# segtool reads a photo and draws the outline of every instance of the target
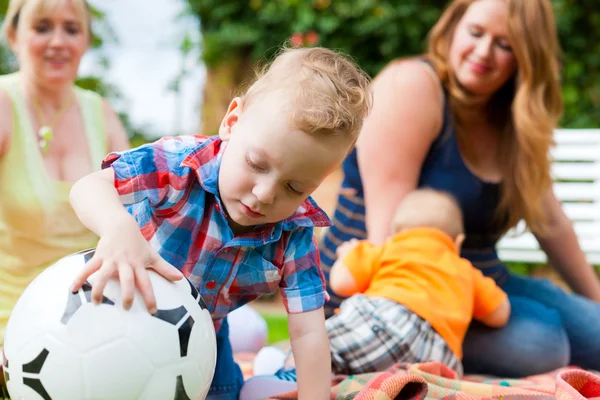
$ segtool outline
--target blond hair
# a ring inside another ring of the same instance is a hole
[[[397,207],[393,218],[392,227],[392,234],[395,234],[405,229],[424,227],[437,228],[454,239],[464,232],[463,217],[461,209],[454,197],[445,192],[427,188],[412,191],[405,196]]]
[[[265,94],[280,90],[287,90],[294,99],[292,121],[295,127],[309,134],[331,134],[347,137],[354,143],[361,129],[364,119],[369,112],[372,104],[372,95],[369,78],[353,61],[346,56],[325,48],[316,47],[299,49],[283,48],[272,63],[257,72],[257,79],[242,96],[243,104],[247,106]]]
[[[2,28],[4,37],[8,40],[17,34],[19,27],[23,25],[23,21],[29,22],[33,17],[41,14],[50,13],[64,6],[67,1],[71,3],[77,16],[81,21],[83,30],[88,33],[91,41],[91,13],[86,0],[10,0]]]
[[[541,206],[543,195],[551,186],[549,150],[553,144],[553,132],[563,111],[559,80],[559,64],[560,50],[553,11],[549,0],[506,0],[508,15],[508,36],[517,64],[516,76],[499,89],[487,104],[487,119],[501,128],[501,141],[499,151],[503,179],[500,203],[496,215],[502,222],[506,221],[505,231],[514,225],[523,218],[530,229],[538,233],[545,233],[547,226],[546,216]],[[433,62],[440,79],[449,92],[449,103],[452,110],[460,148],[467,160],[472,162],[477,159],[465,133],[465,128],[473,116],[468,109],[477,99],[462,89],[451,72],[449,62],[449,49],[456,26],[474,0],[456,0],[451,3],[429,34],[428,58]]]

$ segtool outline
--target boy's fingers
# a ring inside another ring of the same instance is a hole
[[[108,268],[109,266],[105,264],[103,268],[98,271],[94,280],[91,293],[91,299],[94,304],[101,304],[104,289],[113,269],[114,268]]]
[[[121,294],[123,306],[126,310],[130,309],[134,299],[135,279],[133,269],[126,263],[120,263],[118,269],[119,277],[121,289]]]
[[[77,274],[73,283],[71,287],[71,292],[77,292],[85,282],[89,276],[99,270],[102,265],[102,261],[100,257],[95,256],[87,262],[82,270]]]
[[[157,273],[161,275],[165,278],[172,281],[180,280],[183,276],[181,272],[173,266],[167,262],[159,256],[155,260],[152,267]]]
[[[156,313],[157,308],[156,304],[156,300],[153,291],[152,286],[148,272],[143,268],[137,268],[133,270],[135,276],[136,286],[137,286],[143,299],[145,304],[148,311],[152,314]]]

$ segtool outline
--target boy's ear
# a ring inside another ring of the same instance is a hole
[[[221,140],[225,141],[229,140],[233,126],[237,123],[243,107],[242,99],[239,97],[237,97],[232,100],[224,117],[219,128],[219,135]]]

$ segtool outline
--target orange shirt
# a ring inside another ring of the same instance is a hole
[[[486,277],[468,261],[460,257],[452,239],[441,231],[431,228],[417,228],[404,231],[388,239],[384,245],[377,246],[363,240],[343,260],[356,280],[360,291],[370,297],[384,297],[402,304],[428,322],[446,341],[457,357],[462,358],[462,342],[472,318],[479,319],[483,318],[498,308],[507,297],[491,278]]]

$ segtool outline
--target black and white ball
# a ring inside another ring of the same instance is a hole
[[[119,281],[111,279],[105,287],[102,305],[91,304],[91,288],[94,283],[93,275],[77,294],[68,290],[76,275],[93,255],[94,250],[87,250],[64,258],[46,270],[30,284],[20,298],[12,313],[6,330],[4,347],[5,359],[5,377],[11,399],[77,400],[86,399],[128,400],[133,399],[205,399],[212,380],[216,359],[216,340],[212,320],[200,295],[187,279],[171,282],[149,270],[159,312],[154,315],[148,314],[140,294],[136,292],[132,308],[126,312],[122,307]]]

